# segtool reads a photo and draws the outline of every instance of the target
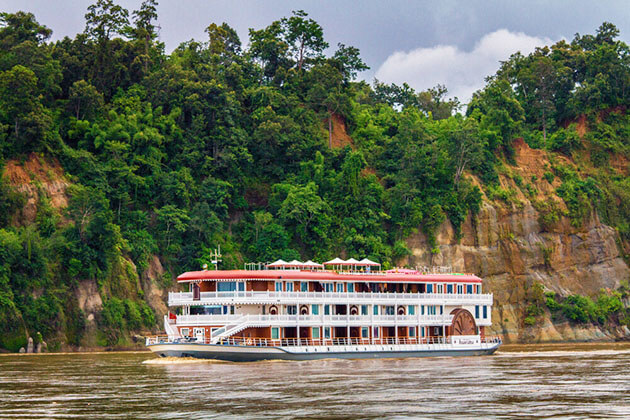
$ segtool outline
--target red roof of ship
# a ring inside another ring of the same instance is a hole
[[[206,280],[276,280],[282,279],[289,280],[332,281],[347,281],[351,280],[369,282],[403,282],[407,283],[424,282],[454,282],[481,283],[483,279],[471,274],[425,274],[417,272],[411,273],[362,274],[341,274],[329,271],[271,270],[206,270],[186,272],[177,277],[177,281]]]

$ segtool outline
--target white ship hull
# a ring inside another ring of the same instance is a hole
[[[230,345],[194,343],[179,343],[171,342],[152,344],[147,347],[161,357],[188,357],[241,362],[267,360],[307,360],[333,358],[354,359],[425,357],[454,356],[470,356],[489,355],[495,352],[501,344],[500,342],[488,343],[478,343],[467,345],[448,344],[356,345],[307,346],[263,347],[240,345]]]

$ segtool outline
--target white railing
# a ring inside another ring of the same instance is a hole
[[[240,326],[244,325],[252,327],[267,326],[280,326],[284,327],[299,326],[368,326],[373,325],[377,326],[434,325],[450,325],[453,319],[453,315],[252,315],[181,315],[177,316],[177,326],[195,326],[226,325],[219,330],[215,330],[214,336],[222,335],[234,326]]]
[[[301,338],[289,338],[277,339],[257,338],[235,337],[224,338],[220,340],[215,344],[226,345],[262,347],[330,346],[354,346],[359,345],[363,346],[374,345],[436,345],[459,344],[463,339],[474,341],[474,343],[462,342],[461,345],[479,344],[483,347],[489,347],[502,343],[502,339],[497,336],[488,337],[470,336],[463,337],[459,336],[437,336],[435,337],[406,337],[362,338],[356,337],[319,339]],[[173,343],[187,343],[212,344],[211,339],[207,337],[202,340],[193,337],[185,338],[171,338],[166,336],[146,337],[146,344],[149,345]],[[359,350],[374,350],[372,349],[356,349]]]
[[[448,304],[493,304],[493,294],[459,294],[437,293],[420,293],[340,292],[288,292],[266,291],[238,291],[220,292],[200,292],[200,299],[194,301],[192,292],[169,292],[168,306],[215,304],[240,303],[244,304],[251,303],[288,303],[331,303],[340,302],[352,304],[373,303],[400,303],[404,304],[415,303],[427,303],[436,302]]]

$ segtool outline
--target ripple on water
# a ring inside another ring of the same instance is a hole
[[[591,351],[573,351],[568,347],[528,347],[529,351],[517,348],[488,357],[356,360],[333,359],[296,362],[265,362],[237,363],[187,358],[158,358],[148,353],[79,354],[35,357],[0,356],[0,418],[18,419],[107,417],[148,419],[161,418],[242,418],[246,417],[391,418],[481,418],[490,417],[523,418],[560,416],[575,418],[630,418],[630,345],[605,348],[598,347]]]

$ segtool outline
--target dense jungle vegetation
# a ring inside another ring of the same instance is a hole
[[[448,218],[458,234],[465,217],[478,213],[483,195],[478,183],[489,195],[509,201],[511,193],[498,185],[498,170],[514,157],[513,140],[521,136],[533,148],[543,148],[568,157],[587,148],[590,171],[584,172],[559,163],[548,174],[563,181],[558,190],[576,227],[596,208],[604,222],[617,228],[624,240],[630,239],[630,180],[612,169],[612,159],[630,158],[630,51],[613,24],[603,23],[593,36],[576,34],[571,42],[562,41],[528,55],[511,55],[465,107],[441,85],[418,93],[407,85],[357,82],[357,73],[368,69],[355,46],[327,44],[323,28],[301,10],[259,29],[251,29],[245,44],[227,23],[208,23],[206,39],[185,41],[168,55],[158,37],[156,0],[146,0],[132,13],[110,0],[98,0],[87,9],[85,32],[52,43],[51,30],[27,12],[0,13],[0,160],[23,162],[35,153],[40,159],[60,162],[70,183],[68,208],[56,209],[41,190],[34,223],[15,223],[15,216],[26,200],[4,177],[0,183],[0,347],[15,349],[24,344],[26,334],[39,332],[50,343],[80,345],[87,321],[73,294],[81,279],[96,279],[104,306],[98,318],[100,344],[117,344],[126,331],[156,326],[155,314],[145,301],[137,280],[157,254],[168,272],[163,281],[168,286],[173,275],[208,263],[210,250],[220,244],[225,256],[222,268],[242,267],[242,262],[292,258],[322,260],[339,255],[372,258],[390,266],[409,253],[404,239],[421,229],[436,254],[435,230]],[[334,124],[345,124],[353,143],[332,148]],[[543,216],[553,223],[559,210],[542,202]],[[586,119],[589,129],[584,135],[576,129],[579,118]]]

